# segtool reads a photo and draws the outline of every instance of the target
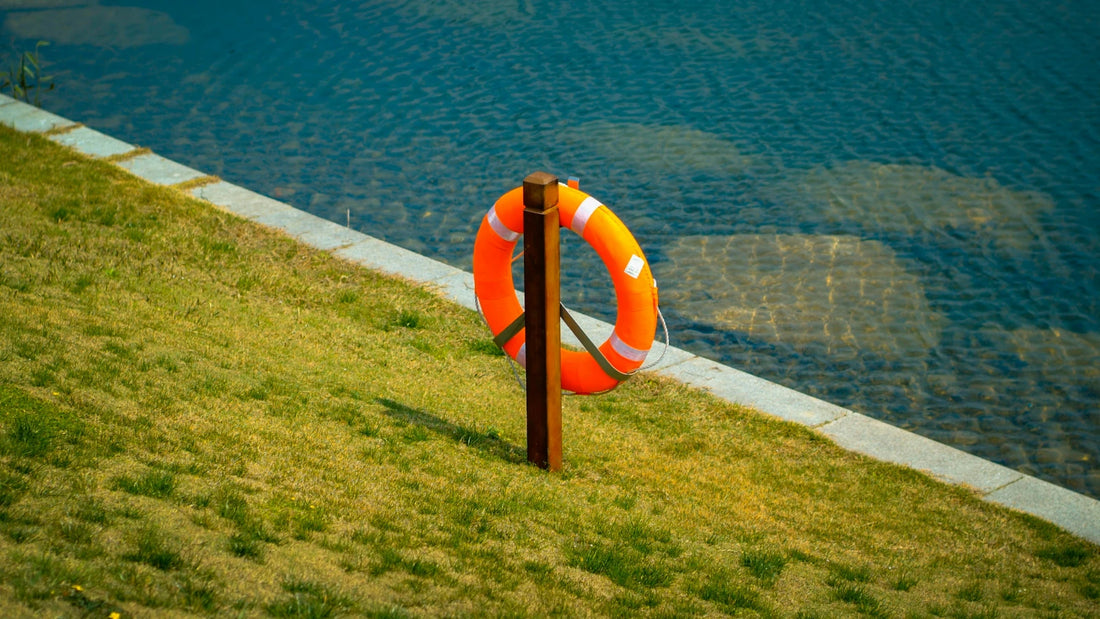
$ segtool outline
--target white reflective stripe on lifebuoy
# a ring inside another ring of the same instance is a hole
[[[627,359],[637,362],[644,362],[649,350],[639,350],[627,344],[620,339],[617,334],[613,331],[609,339],[612,347],[618,354]]]
[[[576,210],[573,218],[570,227],[575,233],[583,237],[583,231],[590,217],[599,207],[603,206],[603,204],[590,196],[583,200]]]
[[[519,350],[516,354],[516,363],[518,363],[520,368],[527,369],[527,342],[522,343],[524,344],[520,344]]]
[[[514,242],[522,235],[511,230],[498,218],[494,205],[489,211],[487,215],[487,219],[492,229],[501,238],[507,242]]]

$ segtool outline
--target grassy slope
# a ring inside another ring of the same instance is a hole
[[[565,471],[553,476],[524,464],[523,397],[476,315],[415,287],[365,271],[167,189],[157,188],[45,141],[0,128],[0,613],[218,613],[324,616],[332,614],[715,614],[746,610],[768,615],[1096,615],[1100,590],[1098,549],[1037,520],[998,508],[916,473],[844,452],[806,429],[776,421],[653,376],[641,376],[609,395],[565,400]]]

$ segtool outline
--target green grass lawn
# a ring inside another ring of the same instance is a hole
[[[1100,616],[1100,559],[1097,548],[1039,520],[983,502],[971,492],[842,450],[816,434],[651,375],[640,375],[611,394],[564,400],[564,471],[554,475],[525,464],[524,397],[477,315],[422,289],[357,267],[169,189],[156,187],[51,143],[0,127],[0,612],[4,615],[107,615],[438,616],[656,615],[1057,617]]]

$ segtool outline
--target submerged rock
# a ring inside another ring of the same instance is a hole
[[[3,26],[6,30],[22,38],[48,40],[57,44],[90,45],[113,48],[124,48],[155,44],[185,44],[189,38],[189,31],[178,24],[166,13],[138,7],[89,5],[85,6],[13,13],[8,16]]]
[[[847,236],[781,235],[736,235],[723,237],[701,236],[680,238],[666,253],[668,261],[658,267],[662,304],[691,319],[772,342],[789,344],[799,350],[822,349],[829,354],[871,352],[891,359],[928,350],[939,342],[940,318],[930,310],[918,278],[909,272],[891,249],[881,243]]]
[[[1004,332],[1005,348],[1012,351],[1018,358],[1030,367],[1048,375],[1051,380],[1064,383],[1100,385],[1100,366],[1097,362],[1100,357],[1100,333],[1077,333],[1055,328],[1021,328]]]
[[[728,174],[740,174],[760,165],[759,159],[742,153],[734,143],[708,132],[684,126],[671,126],[624,122],[595,121],[584,124],[564,133],[562,137],[571,146],[589,149],[600,158],[620,162],[639,169],[669,173],[680,171],[703,171]]]
[[[946,228],[971,229],[989,237],[996,247],[1021,250],[1030,247],[1040,234],[1039,216],[1053,208],[1053,201],[1043,193],[1008,189],[992,178],[973,178],[958,176],[938,168],[914,165],[884,164],[867,161],[851,161],[830,167],[820,166],[790,173],[786,183],[775,188],[775,201],[793,205],[800,221],[822,221],[830,223],[855,223],[868,230],[910,234]]]

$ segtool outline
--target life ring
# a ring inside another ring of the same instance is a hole
[[[617,316],[613,333],[598,348],[598,352],[561,350],[561,383],[564,390],[579,394],[602,392],[611,389],[642,365],[653,343],[658,319],[658,299],[657,288],[650,267],[633,235],[609,208],[580,190],[561,183],[558,188],[558,206],[560,225],[580,235],[599,255],[612,277],[617,301]],[[523,232],[523,190],[519,187],[504,194],[484,216],[475,241],[473,267],[476,297],[487,324],[505,352],[522,366],[526,367],[525,331],[520,330],[513,335],[503,332],[517,321],[523,311],[515,289],[511,266],[514,249]],[[563,318],[574,325],[563,310]],[[509,339],[500,343],[501,334]],[[582,342],[588,338],[578,334]]]

